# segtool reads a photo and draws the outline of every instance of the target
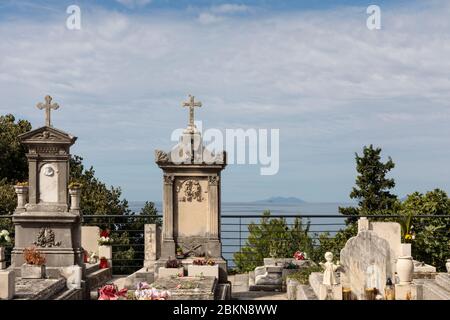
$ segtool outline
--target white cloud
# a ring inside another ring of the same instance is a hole
[[[298,195],[316,201],[324,194],[330,195],[325,200],[345,199],[354,179],[353,153],[369,142],[379,145],[406,167],[413,167],[420,154],[432,153],[428,166],[442,168],[439,174],[430,171],[426,183],[450,178],[450,173],[443,159],[450,156],[449,126],[450,108],[450,41],[449,6],[443,2],[414,13],[400,9],[382,10],[383,30],[367,31],[365,10],[343,9],[332,11],[277,13],[240,19],[225,14],[236,9],[214,9],[204,12],[203,23],[209,23],[207,27],[182,13],[163,16],[131,16],[107,11],[84,12],[82,31],[68,31],[60,18],[52,20],[31,20],[9,19],[0,22],[0,114],[11,112],[32,120],[35,127],[43,122],[43,116],[34,106],[49,92],[62,107],[54,116],[55,125],[80,137],[75,152],[83,154],[109,184],[122,184],[126,193],[135,199],[152,193],[156,199],[160,193],[160,184],[142,185],[132,183],[144,175],[151,181],[160,181],[160,172],[151,162],[152,149],[169,147],[171,130],[186,124],[187,114],[179,105],[189,92],[195,95],[205,104],[196,114],[206,127],[255,127],[280,128],[282,164],[278,180],[295,179],[299,180]],[[267,185],[250,170],[242,175],[257,192]],[[345,181],[329,177],[332,169],[349,178]],[[237,192],[224,188],[225,196],[240,200]],[[330,170],[324,171],[314,164],[325,161]],[[414,171],[402,172],[404,180],[413,177]],[[302,181],[318,180],[317,184],[307,187]],[[130,173],[124,178],[120,173],[124,165]],[[226,174],[233,180],[233,167],[228,167]],[[407,185],[399,192],[403,194],[414,186]],[[285,184],[272,185],[282,192]],[[142,173],[142,166],[147,166],[149,171]]]
[[[240,4],[220,4],[222,5],[213,6],[210,8],[211,12],[219,14],[227,14],[242,13],[250,11],[250,7],[246,5]]]
[[[129,8],[132,8],[143,7],[147,5],[153,1],[151,0],[115,0],[119,3]]]

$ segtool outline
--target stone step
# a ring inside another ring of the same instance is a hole
[[[421,281],[423,288],[423,300],[450,300],[450,291],[448,291],[444,288],[438,284],[437,284],[435,280],[427,279],[425,279]]]
[[[85,265],[86,269],[86,276],[87,276],[99,270],[99,263],[93,264],[86,263]]]
[[[87,287],[91,289],[99,287],[112,279],[112,269],[110,268],[106,268],[104,269],[100,269],[91,273],[91,274],[87,275],[86,279]]]
[[[83,289],[67,289],[65,290],[56,296],[51,299],[53,300],[83,300]]]
[[[450,274],[448,273],[440,273],[436,276],[435,280],[438,285],[442,287],[448,291],[450,291]]]

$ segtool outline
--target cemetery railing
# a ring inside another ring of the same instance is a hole
[[[98,226],[102,229],[110,229],[112,236],[115,240],[113,247],[113,274],[130,274],[142,267],[144,259],[144,224],[154,223],[156,218],[162,220],[162,216],[144,216],[136,214],[132,215],[83,215],[83,225]],[[223,256],[228,262],[228,266],[231,270],[236,267],[235,254],[245,247],[253,246],[247,242],[250,225],[261,226],[263,215],[242,215],[221,215],[221,231]],[[282,215],[272,214],[266,218],[269,222],[275,219],[284,219],[286,226],[290,228],[294,226],[296,217],[302,220],[303,226],[309,225],[307,233],[312,240],[314,246],[319,246],[318,239],[322,233],[329,233],[330,239],[340,230],[346,227],[346,220],[357,218],[353,216],[346,216],[338,214],[316,214]],[[366,217],[379,221],[396,221],[405,216],[395,215],[372,215]],[[0,229],[8,228],[14,237],[10,215],[0,215]],[[429,219],[450,218],[450,215],[419,215],[423,222]],[[6,247],[6,260],[9,265],[12,245]],[[279,238],[271,239],[274,243],[278,244],[288,241]],[[249,253],[245,258],[251,261],[256,257]],[[440,232],[450,232],[448,229]]]

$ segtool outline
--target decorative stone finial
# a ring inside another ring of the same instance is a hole
[[[44,109],[45,109],[46,115],[46,126],[50,127],[51,125],[51,111],[52,109],[55,110],[59,109],[59,105],[56,103],[52,103],[52,98],[50,95],[46,95],[48,96],[45,96],[45,103],[38,103],[36,107],[41,110]]]

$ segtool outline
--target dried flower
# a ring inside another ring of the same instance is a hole
[[[26,263],[32,265],[44,265],[46,260],[44,255],[34,247],[30,247],[32,248],[26,248],[23,253]]]

